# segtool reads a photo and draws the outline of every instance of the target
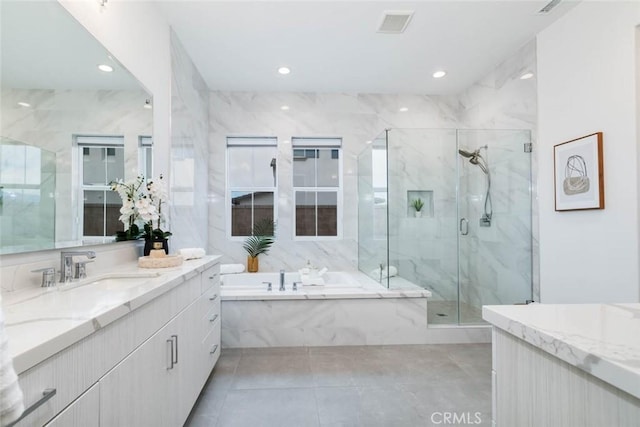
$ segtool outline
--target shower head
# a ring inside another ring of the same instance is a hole
[[[472,158],[478,155],[478,151],[476,150],[475,152],[471,152],[461,149],[458,150],[458,151],[460,155],[461,155],[466,158]]]
[[[486,174],[488,174],[488,168],[486,164],[483,164],[483,162],[486,162],[480,153],[480,149],[485,149],[489,148],[485,145],[480,147],[476,150],[472,152],[462,149],[458,150],[459,154],[466,158],[468,158],[470,163],[474,165],[479,166],[482,171]]]

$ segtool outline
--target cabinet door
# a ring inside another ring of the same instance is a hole
[[[177,366],[172,367],[171,354],[171,349],[174,344],[171,338],[174,321],[171,321],[126,358],[99,381],[100,389],[100,426],[174,426],[170,419],[172,412],[170,405],[170,388]]]
[[[100,408],[99,389],[99,385],[95,384],[53,419],[44,427],[99,427],[99,412]]]

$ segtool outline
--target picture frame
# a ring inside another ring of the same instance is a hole
[[[601,209],[605,208],[604,189],[603,141],[603,132],[597,132],[558,144],[554,146],[554,171],[555,211],[567,211]]]

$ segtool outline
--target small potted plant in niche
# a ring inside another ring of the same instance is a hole
[[[418,198],[413,200],[412,205],[413,206],[415,210],[415,214],[414,214],[416,218],[420,218],[422,215],[422,211],[421,211],[424,206],[424,202],[420,199],[422,198]]]
[[[273,220],[269,218],[265,218],[256,222],[253,227],[251,236],[248,236],[245,240],[243,247],[246,251],[248,255],[247,260],[247,272],[257,272],[259,268],[258,256],[261,254],[267,254],[275,240],[275,224]]]

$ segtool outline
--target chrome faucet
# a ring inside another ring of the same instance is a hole
[[[280,270],[280,284],[279,291],[285,291],[285,270]]]
[[[61,254],[60,283],[66,283],[71,282],[73,277],[73,265],[74,267],[73,258],[75,256],[84,256],[89,259],[93,259],[96,257],[96,253],[93,251],[62,251]]]

